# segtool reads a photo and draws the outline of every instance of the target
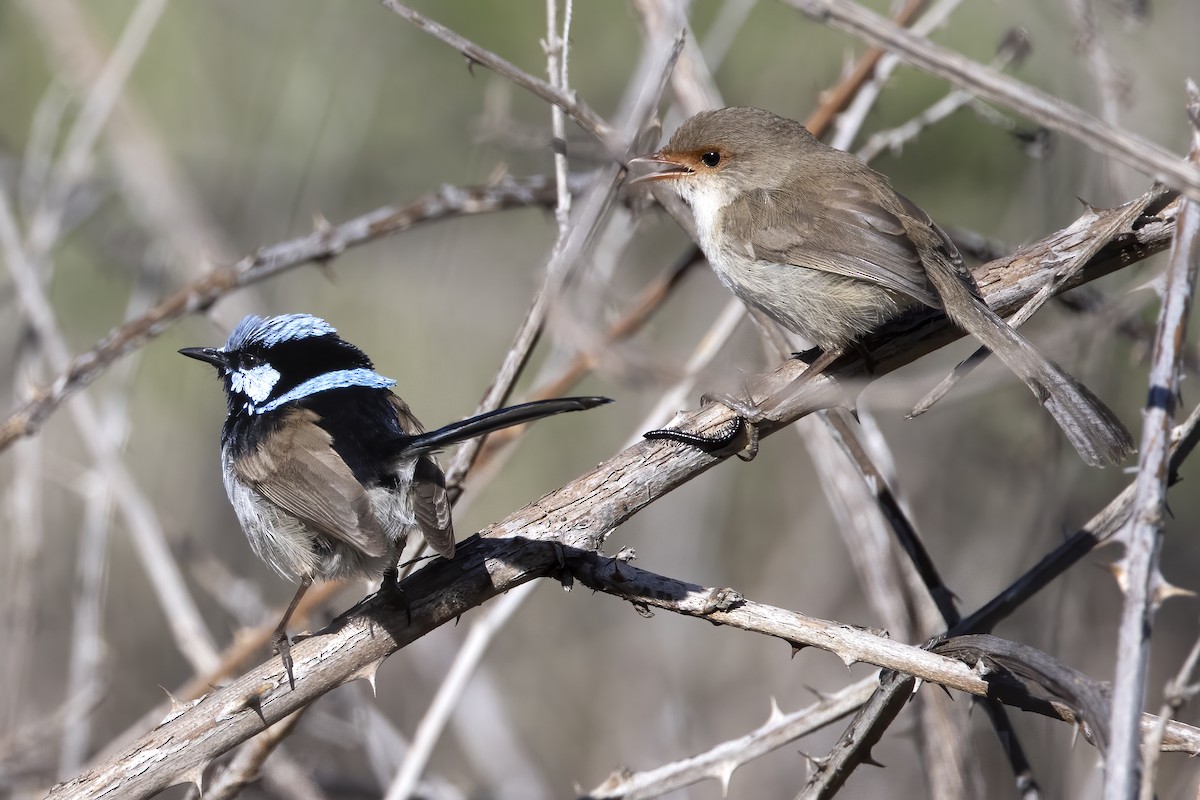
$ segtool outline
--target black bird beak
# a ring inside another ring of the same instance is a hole
[[[225,369],[228,364],[225,353],[219,349],[207,347],[192,347],[180,349],[178,352],[187,357],[206,362],[219,369]]]

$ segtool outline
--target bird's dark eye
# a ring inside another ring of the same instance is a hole
[[[258,356],[252,353],[244,353],[241,355],[240,364],[243,369],[250,369],[259,365],[262,361]]]
[[[721,156],[718,152],[710,151],[702,154],[701,159],[702,163],[709,168],[714,168],[721,162]]]

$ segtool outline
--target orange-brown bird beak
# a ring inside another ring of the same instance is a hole
[[[631,184],[645,183],[658,180],[676,179],[693,174],[693,170],[679,157],[663,149],[658,152],[632,158],[628,162],[630,167],[651,166],[653,171],[637,176],[627,182]]]

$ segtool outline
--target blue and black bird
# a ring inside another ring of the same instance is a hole
[[[254,552],[284,577],[301,583],[272,640],[294,685],[287,622],[311,582],[392,573],[409,534],[418,532],[435,552],[447,558],[453,557],[455,542],[444,475],[431,454],[438,449],[508,427],[564,412],[586,410],[612,401],[602,397],[572,397],[526,403],[466,419],[426,433],[405,402],[391,391],[396,382],[376,372],[366,353],[340,337],[328,322],[306,313],[263,318],[251,315],[240,321],[221,348],[184,348],[182,354],[214,365],[223,381],[229,411],[221,435],[222,478],[230,501]]]

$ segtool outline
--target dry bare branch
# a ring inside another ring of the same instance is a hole
[[[89,351],[72,359],[69,366],[45,389],[35,392],[33,397],[13,412],[0,427],[0,451],[9,446],[17,438],[33,434],[63,401],[92,382],[117,359],[152,340],[185,315],[203,311],[231,292],[304,264],[322,264],[350,249],[409,229],[415,225],[461,216],[534,206],[551,207],[555,200],[554,182],[541,175],[523,179],[506,176],[496,183],[478,186],[448,186],[402,206],[384,206],[335,226],[321,227],[307,235],[266,247],[228,267],[218,267],[179,289],[144,314],[119,326]],[[576,175],[571,178],[572,191],[580,191],[588,177]]]
[[[1200,170],[1156,144],[1125,129],[1116,128],[1064,101],[997,72],[914,34],[849,0],[783,0],[789,5],[818,20],[885,48],[912,64],[984,99],[1010,108],[1040,124],[1071,136],[1095,151],[1115,158],[1167,185],[1200,200]]]
[[[578,800],[647,800],[705,780],[716,780],[721,783],[723,795],[728,796],[731,778],[738,767],[772,751],[788,745],[803,736],[842,719],[866,701],[876,680],[873,676],[822,698],[805,709],[785,714],[773,702],[768,720],[761,726],[739,738],[721,744],[693,757],[640,772],[619,770]]]
[[[1166,494],[1169,483],[1170,436],[1178,402],[1183,348],[1196,280],[1200,267],[1200,204],[1190,198],[1183,199],[1167,272],[1149,380],[1149,393],[1145,411],[1132,521],[1120,537],[1126,548],[1125,556],[1115,567],[1125,600],[1119,631],[1113,695],[1112,746],[1105,773],[1104,792],[1105,800],[1121,800],[1135,796],[1141,784],[1141,737],[1137,721],[1144,701],[1151,629],[1156,610],[1172,589],[1159,571],[1158,560],[1166,512]],[[1190,160],[1200,164],[1200,88],[1189,81],[1187,109],[1194,128]]]
[[[628,139],[622,137],[593,109],[575,96],[531,75],[507,60],[395,0],[380,0],[384,6],[415,26],[457,50],[472,63],[479,64],[493,71],[545,101],[560,108],[587,132],[591,134],[607,148],[611,156],[622,163],[627,156]]]

